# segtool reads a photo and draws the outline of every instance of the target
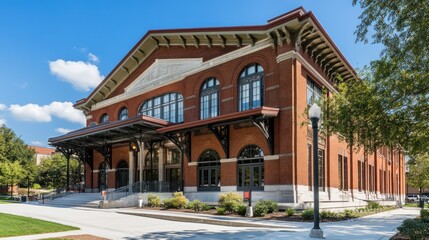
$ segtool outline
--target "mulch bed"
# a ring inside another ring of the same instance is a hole
[[[72,235],[60,237],[54,238],[57,239],[61,239],[78,240],[108,240],[107,238],[103,238],[92,235],[86,234],[82,234],[84,235]]]

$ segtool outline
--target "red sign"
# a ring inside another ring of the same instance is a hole
[[[245,192],[247,191],[243,192],[243,198],[245,201],[249,201],[250,199],[250,192]]]

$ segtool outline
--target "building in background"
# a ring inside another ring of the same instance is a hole
[[[36,165],[40,165],[43,160],[44,159],[50,157],[55,153],[55,149],[54,148],[50,148],[35,146],[29,146],[29,148],[33,149],[35,152]]]
[[[86,165],[86,188],[90,191],[113,189],[128,185],[149,191],[170,191],[183,190],[187,198],[216,203],[219,193],[252,191],[254,200],[262,198],[301,207],[310,207],[313,200],[312,185],[312,148],[318,148],[320,195],[321,204],[344,207],[357,206],[368,200],[389,201],[403,201],[405,192],[404,154],[397,149],[381,148],[371,155],[362,150],[356,152],[335,136],[321,137],[318,146],[312,146],[311,126],[303,124],[306,108],[324,94],[331,95],[336,92],[337,75],[345,81],[359,81],[354,70],[312,13],[299,8],[267,21],[265,25],[254,26],[158,30],[149,31],[130,51],[88,97],[77,102],[74,107],[83,111],[87,118],[87,127],[48,140],[65,154],[76,154]]]

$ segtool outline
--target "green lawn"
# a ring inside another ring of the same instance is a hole
[[[9,214],[0,213],[0,237],[6,237],[27,235],[36,234],[46,233],[67,231],[74,230],[78,230],[79,228],[64,225],[46,221],[25,217],[18,216]]]

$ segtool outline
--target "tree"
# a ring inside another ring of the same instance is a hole
[[[428,187],[429,187],[429,155],[427,154],[422,154],[424,155],[419,155],[409,160],[408,163],[409,173],[407,177],[407,180],[410,185],[414,187],[419,188],[420,198],[420,206],[422,207],[425,205],[421,203],[423,201],[422,196],[422,189]]]
[[[339,108],[343,112],[347,108],[352,116],[352,125],[348,128],[345,123],[335,123],[343,126],[337,127],[331,126],[341,134],[353,135],[354,140],[364,145],[374,143],[394,146],[401,145],[412,155],[422,154],[429,151],[429,121],[427,115],[429,111],[429,86],[428,82],[429,74],[429,43],[429,1],[413,0],[353,0],[354,5],[358,4],[364,9],[360,16],[361,22],[356,31],[357,41],[368,42],[368,37],[370,30],[375,30],[371,36],[372,42],[382,44],[384,47],[379,60],[373,61],[361,77],[363,83],[367,84],[365,89],[349,83],[346,90],[338,94],[350,104],[343,103],[338,106],[334,106],[331,113],[335,115],[335,110]],[[354,91],[354,96],[345,95]],[[364,130],[355,127],[365,126]],[[367,130],[373,130],[373,133],[365,132]]]
[[[11,190],[10,192],[11,198],[13,195],[13,187],[20,181],[24,178],[25,171],[21,165],[18,161],[14,161],[16,162],[6,162],[1,165],[1,173],[3,181],[7,183],[7,184],[11,186]]]
[[[51,157],[45,158],[39,166],[37,166],[37,175],[36,180],[42,187],[47,188],[61,188],[66,186],[66,165],[67,159],[61,154],[55,154]],[[72,157],[70,160],[70,182],[72,185],[76,185],[80,183],[81,179],[81,169],[79,161]]]

